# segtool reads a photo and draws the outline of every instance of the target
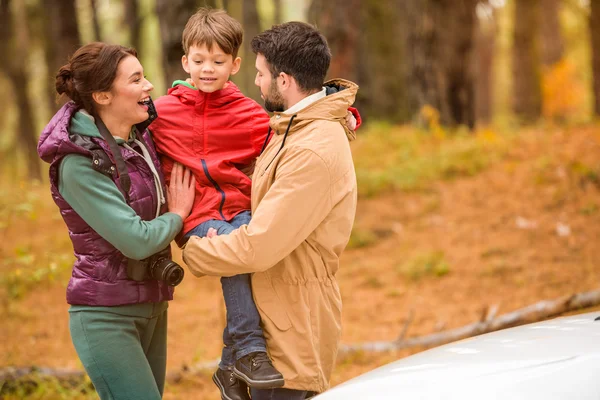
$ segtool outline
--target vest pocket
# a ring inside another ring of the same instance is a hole
[[[254,274],[252,278],[252,289],[257,307],[267,316],[280,331],[286,331],[291,328],[291,322],[284,307],[286,306],[280,299],[273,287],[270,277],[265,273],[258,274]]]

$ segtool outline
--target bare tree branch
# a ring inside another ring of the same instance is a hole
[[[593,291],[575,294],[552,300],[545,300],[515,311],[496,317],[498,307],[494,305],[490,307],[483,313],[480,321],[455,329],[404,340],[404,335],[414,316],[414,310],[410,312],[398,340],[391,341],[368,342],[349,345],[342,345],[338,354],[343,355],[355,352],[383,352],[418,347],[432,347],[477,335],[528,323],[540,321],[566,313],[600,305],[600,289]],[[41,377],[49,377],[61,380],[83,379],[84,372],[79,370],[57,369],[38,367],[7,367],[0,369],[0,382],[10,382],[33,375]],[[211,361],[198,363],[192,366],[184,366],[179,370],[167,372],[167,380],[172,383],[176,383],[188,376],[192,376],[216,369],[220,360]]]

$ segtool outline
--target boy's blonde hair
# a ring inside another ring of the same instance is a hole
[[[190,17],[184,29],[182,36],[182,44],[184,52],[187,55],[191,46],[199,46],[206,45],[210,50],[215,42],[226,54],[230,54],[235,59],[243,39],[243,30],[242,25],[223,10],[206,8],[200,8],[195,14]]]

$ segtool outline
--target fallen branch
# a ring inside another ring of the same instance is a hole
[[[83,379],[85,375],[85,372],[80,370],[73,370],[58,368],[57,369],[46,367],[40,367],[32,366],[30,367],[7,367],[0,369],[0,383],[5,382],[15,381],[25,377],[28,377],[34,375],[41,378],[54,378],[62,381],[67,380],[76,380]]]
[[[497,305],[489,309],[485,318],[480,321],[458,328],[424,336],[404,340],[368,342],[352,345],[341,345],[339,355],[361,351],[368,352],[383,352],[418,347],[433,347],[470,337],[507,328],[551,318],[569,312],[600,305],[600,290],[596,290],[563,297],[556,300],[542,301],[521,309],[496,317]]]
[[[397,340],[391,341],[368,342],[351,345],[341,345],[339,355],[362,351],[367,352],[383,352],[418,347],[433,347],[469,337],[523,324],[540,321],[569,312],[592,307],[600,305],[600,290],[596,290],[563,297],[556,300],[542,301],[521,309],[496,317],[497,306],[490,307],[482,315],[480,321],[458,328],[415,338],[404,339],[405,334],[414,316],[412,309]],[[7,367],[0,369],[0,383],[14,381],[34,375],[43,378],[53,378],[65,381],[77,380],[84,378],[84,372],[79,370],[57,369],[38,367]],[[218,365],[219,359],[214,361],[198,363],[190,367],[186,366],[176,371],[167,372],[167,381],[174,383],[178,382],[186,376],[191,376],[214,370]]]

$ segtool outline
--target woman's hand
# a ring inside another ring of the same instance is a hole
[[[177,214],[184,220],[186,219],[190,212],[194,202],[195,194],[195,179],[190,170],[184,167],[180,163],[175,163],[172,169],[170,183],[168,190],[168,206],[169,212]]]

